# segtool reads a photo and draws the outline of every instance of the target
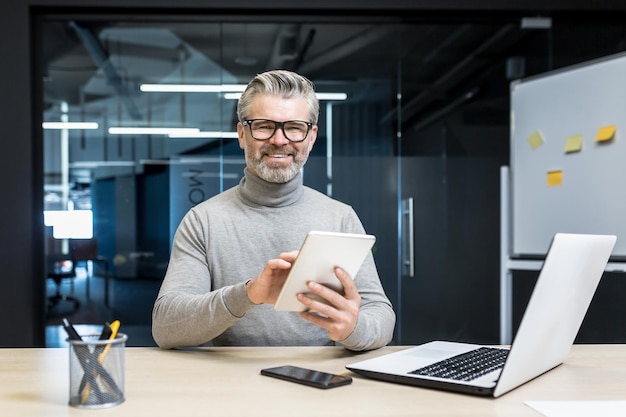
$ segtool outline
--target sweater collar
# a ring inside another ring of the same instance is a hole
[[[271,183],[264,180],[245,169],[244,176],[240,182],[239,193],[242,199],[249,204],[270,207],[278,207],[290,205],[297,201],[302,195],[304,190],[301,172],[299,172],[293,179],[286,183],[281,184]]]

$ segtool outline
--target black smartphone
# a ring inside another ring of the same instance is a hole
[[[263,375],[277,378],[318,388],[325,389],[346,385],[352,383],[352,378],[348,376],[339,375],[288,365],[262,369],[261,374]]]

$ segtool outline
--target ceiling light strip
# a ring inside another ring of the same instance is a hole
[[[112,135],[137,135],[141,134],[152,135],[159,135],[182,134],[191,134],[199,132],[199,128],[177,128],[133,127],[110,127],[107,132]]]
[[[242,92],[246,89],[246,84],[221,84],[217,85],[195,84],[141,84],[139,89],[143,92]]]
[[[347,100],[347,94],[345,93],[316,93],[317,96],[319,100],[334,101],[342,101]]]
[[[169,92],[173,93],[188,92],[192,93],[197,92],[205,92],[224,93],[224,99],[238,99],[247,86],[244,84],[223,84],[217,85],[195,84],[141,84],[139,89],[143,92]],[[347,93],[329,92],[318,92],[316,94],[319,100],[336,101],[342,101],[347,99]]]
[[[219,138],[238,138],[238,135],[236,131],[231,132],[213,131],[198,131],[200,132],[181,133],[169,134],[168,136],[171,138]]]
[[[318,100],[323,101],[343,101],[347,100],[347,93],[330,93],[316,93]],[[232,92],[230,93],[225,93],[223,97],[224,99],[237,100],[241,97],[241,93]]]
[[[97,122],[43,122],[42,125],[43,129],[50,130],[78,130],[83,129],[87,130],[92,129],[98,129],[99,125]]]

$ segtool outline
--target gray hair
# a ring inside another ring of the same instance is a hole
[[[306,99],[309,109],[309,117],[311,122],[317,124],[319,115],[319,102],[315,93],[314,85],[309,79],[294,72],[283,70],[273,70],[259,74],[253,79],[249,83],[238,101],[237,110],[237,117],[240,122],[244,120],[249,114],[249,108],[254,97],[259,94],[267,94],[278,95],[284,98],[302,98]]]

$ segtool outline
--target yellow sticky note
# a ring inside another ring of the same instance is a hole
[[[562,185],[563,178],[563,174],[562,170],[558,170],[554,171],[549,171],[547,174],[547,185],[550,186],[558,186]]]
[[[527,141],[532,149],[535,150],[544,143],[544,141],[543,137],[539,131],[537,130],[532,133],[527,139]]]
[[[616,125],[608,125],[610,126],[605,126],[600,128],[595,138],[596,143],[597,142],[602,142],[611,140],[614,136],[616,131]]]
[[[583,140],[583,136],[581,135],[574,135],[567,137],[564,150],[567,153],[576,152],[581,151],[582,147]]]

